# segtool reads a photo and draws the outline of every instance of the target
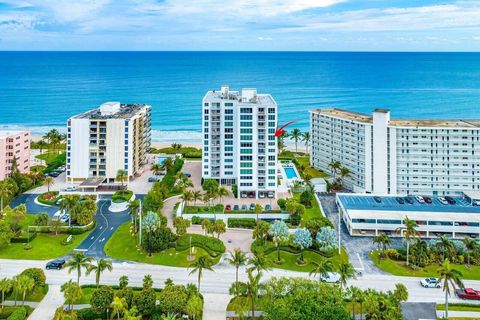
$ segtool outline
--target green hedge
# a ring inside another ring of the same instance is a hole
[[[222,204],[218,204],[214,206],[185,206],[183,212],[184,213],[190,214],[195,213],[223,213],[224,211],[224,205]]]
[[[228,227],[233,228],[242,228],[253,229],[256,225],[256,219],[252,218],[229,218],[228,221]]]
[[[115,202],[123,202],[128,201],[132,198],[133,194],[133,191],[129,190],[117,190],[112,196],[112,201]]]
[[[58,228],[58,233],[63,233],[67,234],[76,235],[82,234],[95,228],[96,224],[96,220],[93,220],[91,224],[84,226],[73,226],[69,227],[65,226],[62,226]],[[31,226],[29,230],[33,233],[51,233],[55,232],[54,228],[51,226]]]
[[[7,319],[8,320],[22,320],[26,319],[27,315],[27,310],[23,307],[19,307],[13,311]]]
[[[262,245],[259,241],[254,241],[251,246],[251,251],[255,254],[262,253],[266,255],[276,251],[276,247],[274,243],[269,241]],[[309,251],[320,255],[327,258],[332,258],[336,254],[336,250],[327,251],[327,252],[316,250],[312,248],[308,248],[304,251]],[[299,254],[302,252],[299,248],[288,245],[287,246],[283,245],[285,246],[280,246],[280,250],[286,252],[293,254]]]
[[[180,236],[176,242],[176,247],[175,247],[177,251],[182,251],[186,250],[190,248],[190,236],[191,238],[191,242],[192,246],[201,248],[205,250],[210,256],[215,257],[224,253],[225,251],[225,246],[222,241],[218,239],[213,237],[196,234],[187,234]]]
[[[46,192],[38,196],[37,200],[42,204],[51,206],[52,205],[56,204],[56,203],[60,198],[60,196],[58,196],[59,191],[49,191],[51,192]],[[49,200],[43,198],[44,196],[45,195],[49,193],[51,193],[56,195],[57,196]]]
[[[191,223],[197,225],[201,225],[202,221],[205,219],[210,220],[213,224],[215,221],[215,219],[211,218],[205,218],[197,216],[192,216],[191,221]]]
[[[10,241],[12,243],[26,243],[30,242],[34,239],[35,239],[37,235],[35,232],[31,232],[27,234],[29,235],[28,236],[16,237],[11,238]]]
[[[175,186],[176,179],[175,178],[176,174],[182,169],[184,162],[184,160],[183,160],[179,158],[175,159],[173,167],[169,170],[161,181],[156,183],[160,183],[161,185],[165,185],[168,189],[170,191],[167,197],[180,193],[180,189],[179,191]]]

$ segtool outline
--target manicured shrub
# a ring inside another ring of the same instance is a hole
[[[77,313],[78,319],[85,320],[90,320],[105,319],[106,317],[106,315],[97,312],[91,308],[86,308],[77,310],[76,309]]]
[[[228,221],[228,227],[233,228],[242,228],[251,229],[255,228],[256,224],[256,219],[252,218],[229,218]]]
[[[144,316],[148,316],[152,314],[155,310],[156,300],[156,294],[155,289],[151,288],[149,289],[145,289],[141,291],[134,296],[133,303],[137,308],[140,314],[143,314]]]
[[[37,199],[41,204],[48,205],[50,206],[56,204],[56,202],[60,199],[58,191],[49,191],[51,192],[46,192],[38,196]]]
[[[123,202],[128,201],[132,198],[133,194],[133,191],[129,190],[117,190],[112,196],[112,201],[115,202]]]
[[[108,286],[100,286],[99,288],[94,291],[91,297],[90,302],[91,305],[94,310],[99,313],[103,313],[109,307],[113,300],[114,294],[114,292],[112,288]]]
[[[27,310],[23,307],[18,307],[13,311],[7,319],[8,320],[22,320],[26,319],[27,315]]]
[[[176,240],[176,236],[167,226],[162,226],[155,231],[150,234],[144,231],[143,236],[142,243],[149,244],[152,252],[160,252],[168,248],[170,243],[174,242]]]
[[[224,205],[222,204],[218,204],[214,206],[185,206],[184,210],[183,210],[185,214],[200,213],[223,213],[224,211]]]
[[[160,293],[158,297],[160,313],[165,314],[172,313],[179,314],[184,311],[187,304],[188,298],[187,290],[184,286],[178,285],[167,285]]]
[[[285,210],[286,204],[286,199],[281,198],[277,200],[277,205],[283,210]]]
[[[33,232],[30,232],[30,233],[23,235],[25,236],[15,237],[11,238],[10,241],[12,243],[26,243],[30,242],[34,239],[36,238],[37,234]]]
[[[225,246],[222,241],[218,239],[213,237],[196,234],[185,234],[178,238],[176,245],[176,251],[182,251],[186,250],[190,248],[190,236],[191,238],[191,242],[192,246],[201,248],[208,252],[210,256],[215,257],[225,252]]]
[[[35,224],[39,226],[47,226],[48,224],[49,217],[48,214],[44,213],[39,213],[36,218],[35,220]]]
[[[21,275],[25,275],[33,279],[36,287],[44,287],[45,285],[46,280],[46,276],[43,270],[39,268],[29,268],[24,270],[21,274]]]

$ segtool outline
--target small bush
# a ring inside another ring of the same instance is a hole
[[[277,200],[277,205],[283,210],[285,210],[286,204],[286,199],[281,198]]]
[[[19,237],[14,237],[10,239],[10,242],[13,243],[27,243],[32,241],[32,240],[36,238],[37,234],[33,232],[29,232],[31,233],[28,233],[28,237],[27,235]]]
[[[229,218],[228,221],[228,227],[233,228],[242,228],[251,229],[255,228],[256,224],[256,219],[252,218]]]
[[[21,275],[25,275],[33,279],[36,287],[44,287],[45,285],[46,280],[46,276],[43,270],[39,268],[29,268],[24,270],[21,274]]]
[[[27,310],[23,307],[18,307],[13,311],[7,319],[8,320],[22,320],[26,319],[27,315]]]
[[[59,194],[58,191],[49,191],[51,192],[46,192],[38,196],[37,200],[42,204],[50,206],[56,204],[56,202],[61,198],[57,195]]]
[[[222,204],[218,204],[214,206],[185,206],[184,210],[184,213],[189,213],[187,214],[196,213],[223,213],[224,211],[224,205]]]
[[[117,190],[112,196],[112,201],[115,202],[123,202],[128,201],[132,198],[133,194],[133,191],[129,190]]]
[[[176,251],[182,251],[186,250],[190,248],[190,236],[191,238],[191,242],[192,246],[201,248],[208,252],[210,256],[215,257],[225,252],[225,246],[222,241],[218,239],[213,237],[196,234],[186,234],[179,237],[176,243]]]

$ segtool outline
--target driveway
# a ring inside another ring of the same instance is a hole
[[[97,223],[95,228],[92,232],[74,251],[84,251],[86,255],[95,257],[96,258],[105,258],[104,247],[106,243],[120,225],[129,220],[130,221],[129,210],[118,212],[110,212],[108,209],[110,205],[110,198],[103,197],[97,204],[98,206],[98,210],[95,218]]]
[[[59,210],[58,206],[54,205],[55,206],[45,206],[37,204],[34,200],[40,194],[29,194],[25,193],[18,196],[11,201],[10,204],[11,207],[15,207],[22,204],[25,204],[28,213],[33,214],[43,213],[47,213],[51,218]]]
[[[182,168],[182,172],[184,173],[188,173],[191,175],[190,179],[194,185],[193,189],[202,191],[201,181],[202,175],[202,162],[200,161],[185,161],[185,162]]]

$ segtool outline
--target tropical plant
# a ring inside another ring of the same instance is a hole
[[[153,280],[152,275],[148,274],[146,275],[145,275],[142,281],[143,285],[143,290],[147,290],[152,288],[153,286]]]
[[[120,316],[122,313],[123,315],[125,311],[128,310],[128,305],[125,298],[121,298],[117,296],[115,296],[112,303],[111,302],[112,315],[111,315],[113,320],[113,317],[117,316],[117,320],[120,320]]]
[[[5,294],[5,293],[10,291],[12,288],[12,280],[11,280],[7,278],[2,278],[4,279],[0,280],[0,291],[2,295],[2,299],[1,302],[2,302],[1,306],[2,310],[4,308]]]
[[[302,134],[302,138],[300,139],[304,142],[305,146],[305,150],[307,154],[308,153],[308,149],[309,145],[311,139],[310,132],[307,131]]]
[[[376,244],[382,250],[380,255],[383,259],[385,251],[387,250],[390,245],[391,241],[390,237],[384,232],[382,232],[375,237],[374,236],[373,243]]]
[[[213,230],[216,234],[217,232],[217,237],[219,240],[220,235],[226,232],[226,226],[224,221],[220,219],[217,219],[213,225]]]
[[[325,259],[321,259],[317,262],[318,261],[313,261],[312,264],[314,267],[310,272],[311,277],[313,275],[319,275],[319,281],[321,281],[322,277],[327,277],[329,272],[330,272],[334,271],[334,267],[332,261],[328,258],[323,258]]]
[[[191,267],[192,269],[189,274],[191,275],[192,274],[197,273],[198,285],[198,290],[200,293],[200,284],[204,269],[205,270],[214,271],[212,267],[213,265],[213,261],[208,256],[204,255],[202,256],[201,256],[194,262],[190,265],[190,269]]]
[[[182,217],[175,217],[173,223],[173,225],[176,231],[177,236],[181,236],[187,233],[187,229],[189,228],[191,224],[190,220],[186,219],[185,219]]]
[[[193,195],[192,191],[188,190],[184,190],[182,194],[181,195],[181,199],[185,202],[185,206],[188,206],[188,203],[193,200]]]
[[[173,167],[174,163],[172,158],[170,157],[168,157],[163,161],[162,166],[162,170],[164,170],[168,171]]]
[[[225,187],[221,186],[219,188],[218,186],[217,193],[218,197],[219,197],[221,202],[223,202],[223,197],[227,197],[229,194],[228,190]]]
[[[338,267],[338,271],[340,278],[339,282],[340,284],[340,289],[341,289],[347,285],[347,281],[350,279],[356,279],[356,271],[350,262],[342,262]]]
[[[410,244],[411,240],[416,238],[420,235],[416,229],[418,225],[415,220],[411,220],[407,217],[406,216],[403,222],[403,226],[397,228],[397,232],[398,230],[403,236],[406,242],[407,249],[406,256],[406,264],[408,267],[409,263],[409,254]]]
[[[300,261],[304,263],[304,250],[312,246],[313,242],[310,232],[306,229],[304,228],[300,228],[295,231],[293,239],[293,243],[300,247],[301,254],[300,255]]]
[[[275,222],[270,225],[270,228],[268,232],[272,237],[277,249],[277,261],[279,262],[281,261],[280,256],[280,244],[288,239],[289,234],[288,232],[288,228],[284,221],[280,220],[276,220]]]
[[[444,260],[444,261],[441,267],[436,271],[439,275],[439,279],[443,284],[443,290],[445,293],[445,318],[448,319],[448,298],[450,295],[450,290],[454,291],[457,286],[461,288],[464,286],[462,280],[461,281],[462,274],[460,271],[452,267],[448,258]]]
[[[263,245],[269,234],[270,225],[268,222],[260,220],[255,225],[252,235],[253,239],[258,241],[259,242]]]
[[[341,164],[338,160],[333,160],[329,163],[328,167],[329,166],[333,175],[334,180],[336,180],[336,176],[341,167],[342,167]]]
[[[147,235],[148,243],[147,245],[148,249],[148,255],[152,257],[152,243],[151,238],[153,233],[159,228],[160,224],[157,213],[150,211],[149,211],[144,219],[142,223],[142,227],[145,231]]]
[[[4,206],[4,202],[8,199],[13,196],[13,191],[11,187],[7,182],[8,181],[0,181],[0,212],[3,212]]]
[[[207,235],[208,232],[209,234],[212,227],[212,222],[208,219],[203,219],[201,223],[201,226],[204,231],[204,235]]]
[[[339,248],[338,247],[338,239],[337,234],[335,230],[329,226],[324,226],[326,227],[321,227],[317,233],[316,238],[316,240],[318,244],[320,250],[326,251]]]
[[[92,272],[95,272],[95,281],[97,288],[99,287],[100,279],[102,273],[107,270],[111,272],[113,269],[112,262],[111,260],[103,259],[98,259],[96,265],[92,264],[88,269],[86,274],[88,275]]]
[[[15,277],[16,279],[14,282],[14,290],[22,294],[22,305],[26,304],[25,303],[26,294],[30,292],[34,289],[35,284],[34,279],[31,278],[25,275],[20,275]],[[16,298],[15,300],[15,305],[16,303]]]
[[[123,196],[123,192],[124,182],[128,180],[128,172],[125,170],[122,169],[118,170],[116,174],[116,178],[115,179],[121,183],[122,190],[122,194]]]
[[[202,195],[200,191],[196,190],[195,189],[192,193],[192,200],[194,201],[194,205],[196,205],[196,202],[202,199]]]
[[[262,271],[267,271],[271,269],[270,266],[270,262],[267,258],[263,253],[258,253],[248,260],[248,265],[250,265],[251,266],[247,269],[250,270],[256,270],[258,274]]]
[[[480,245],[479,244],[477,241],[469,237],[465,237],[463,241],[467,250],[466,257],[467,255],[467,264],[470,265],[471,256],[477,253],[478,253]]]
[[[262,272],[257,272],[254,276],[252,270],[247,270],[247,273],[248,279],[246,283],[246,293],[247,297],[249,297],[251,302],[252,318],[253,320],[255,317],[255,310],[256,304],[258,300],[259,292],[264,289],[264,285],[260,283],[260,280],[262,276]]]
[[[294,128],[289,134],[288,136],[290,139],[295,141],[295,150],[296,154],[298,152],[298,148],[297,146],[299,139],[300,141],[302,137],[302,133],[299,128]]]
[[[73,258],[64,265],[68,268],[68,272],[70,273],[74,270],[78,271],[77,272],[77,284],[79,284],[79,281],[82,273],[82,269],[84,268],[88,271],[91,267],[92,265],[91,263],[93,259],[94,258],[85,256],[83,252],[73,252],[71,256]]]
[[[131,218],[131,221],[134,225],[134,231],[136,234],[137,230],[136,220],[137,221],[136,215],[137,215],[139,211],[141,206],[141,202],[140,199],[135,199],[137,200],[130,201],[128,202],[129,214]]]
[[[254,207],[254,212],[256,215],[256,220],[258,223],[259,219],[259,215],[263,210],[262,206],[259,204],[255,204]]]
[[[83,291],[79,285],[70,279],[68,282],[64,283],[61,287],[61,292],[63,292],[64,296],[65,302],[68,306],[68,310],[72,310],[72,306],[75,301],[77,301],[82,298],[83,294]]]
[[[45,178],[44,183],[47,188],[47,191],[50,192],[50,188],[55,184],[55,181],[53,177],[49,176]]]
[[[158,163],[154,163],[153,165],[152,163],[151,170],[154,174],[155,175],[159,175],[161,173],[162,169],[162,165]]]
[[[454,245],[450,239],[448,239],[446,235],[442,235],[436,243],[436,247],[439,253],[440,251],[441,255],[441,261],[444,261],[446,257],[453,253],[454,249]]]
[[[230,256],[228,259],[229,263],[234,266],[236,271],[235,284],[235,289],[236,287],[235,294],[237,295],[239,294],[238,287],[239,280],[238,279],[239,268],[244,265],[245,265],[247,261],[247,257],[246,253],[241,250],[240,248],[236,248],[233,252],[229,252]]]

